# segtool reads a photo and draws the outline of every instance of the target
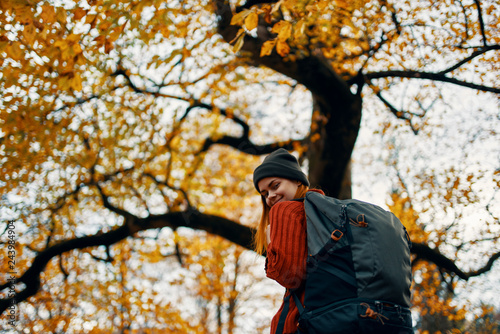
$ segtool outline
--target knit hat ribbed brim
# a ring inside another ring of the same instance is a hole
[[[253,179],[254,185],[258,192],[260,192],[258,185],[259,181],[267,177],[280,177],[292,180],[297,180],[309,187],[309,182],[306,175],[302,171],[297,160],[294,156],[284,149],[281,148],[268,155],[261,164],[254,170]]]

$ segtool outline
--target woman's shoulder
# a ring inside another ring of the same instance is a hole
[[[296,212],[298,213],[302,211],[306,212],[305,211],[304,209],[304,205],[303,201],[299,200],[289,200],[291,201],[287,201],[279,202],[272,206],[270,213],[272,215],[288,212]]]
[[[325,195],[325,194],[321,189],[317,189],[316,188],[312,189],[309,189],[308,192],[316,192],[322,194],[320,195]]]
[[[296,199],[298,200],[294,200],[279,202],[274,205],[273,206],[270,211],[271,214],[290,212],[305,213],[304,204],[303,199]],[[314,192],[316,192],[321,194],[324,195],[323,191],[319,189],[311,189],[307,191]]]

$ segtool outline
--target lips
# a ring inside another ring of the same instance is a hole
[[[279,202],[280,202],[284,199],[283,198],[282,196],[279,200],[273,202],[271,206],[273,206]]]

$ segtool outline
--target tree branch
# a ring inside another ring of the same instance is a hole
[[[129,218],[125,220],[123,225],[109,232],[76,238],[59,242],[38,253],[31,265],[15,283],[25,283],[24,289],[11,298],[4,298],[0,300],[0,314],[13,304],[19,303],[36,294],[40,287],[40,275],[51,259],[72,250],[98,246],[104,246],[108,249],[112,245],[140,231],[168,227],[173,229],[184,227],[205,231],[213,235],[217,235],[245,248],[252,249],[252,237],[254,229],[223,217],[202,213],[194,209],[190,209],[180,212],[173,212],[160,215],[154,215],[141,219],[129,214]],[[435,263],[438,267],[455,274],[462,279],[466,280],[471,277],[480,275],[490,270],[493,264],[500,256],[500,252],[491,256],[486,265],[480,269],[466,273],[459,269],[452,260],[443,255],[439,251],[424,244],[414,243],[412,251],[418,258]],[[0,291],[10,288],[13,283],[7,282],[0,285]]]
[[[487,47],[487,40],[485,32],[485,28],[483,18],[481,9],[480,2],[479,0],[474,0],[474,4],[475,3],[477,7],[479,23],[484,46]]]
[[[245,121],[224,109],[218,109],[220,114],[229,118],[242,127],[243,131],[242,135],[239,137],[230,136],[226,135],[214,140],[210,138],[206,139],[199,153],[207,152],[211,146],[215,144],[225,145],[236,149],[242,152],[253,155],[261,155],[270,153],[279,147],[291,150],[293,149],[293,144],[298,143],[303,144],[305,139],[282,142],[264,145],[257,145],[252,142],[250,138],[250,127]],[[214,110],[214,106],[202,102],[198,102],[191,107],[201,107],[210,110]]]
[[[471,277],[475,277],[485,273],[489,271],[492,267],[495,261],[499,259],[500,257],[500,252],[497,252],[490,257],[488,261],[484,267],[480,269],[475,271],[469,272],[468,276]]]
[[[101,196],[103,203],[104,207],[111,211],[125,218],[137,218],[128,212],[120,208],[113,206],[109,201],[109,200],[108,196],[104,194],[102,187],[97,182],[95,185],[97,188]]]
[[[131,235],[129,225],[125,224],[120,227],[110,232],[63,241],[53,245],[38,253],[34,259],[31,265],[20,278],[16,280],[16,283],[24,283],[25,286],[23,290],[19,292],[13,297],[0,299],[0,315],[10,306],[21,302],[36,294],[40,287],[40,274],[45,268],[49,261],[53,258],[72,250],[103,245],[109,246]],[[12,282],[7,282],[0,285],[0,291],[4,290],[12,286]]]
[[[500,94],[500,88],[490,87],[483,85],[476,84],[448,77],[441,73],[411,71],[392,70],[388,71],[365,73],[365,78],[369,80],[378,79],[380,78],[395,77],[417,79],[425,79],[449,83],[482,91],[491,92],[495,93]],[[500,46],[497,48],[500,49]]]
[[[140,88],[135,84],[127,73],[125,69],[120,68],[110,75],[115,76],[123,76],[127,82],[126,86],[130,87],[135,93],[151,95],[155,97],[160,97],[173,99],[187,102],[191,101],[189,97],[185,97],[174,95],[160,93],[161,85],[155,84],[158,88],[158,90],[154,91],[146,89]],[[119,88],[119,86],[114,88],[115,89]]]
[[[467,281],[469,278],[473,277],[478,276],[487,272],[491,269],[495,261],[500,258],[500,252],[493,254],[489,259],[485,266],[475,271],[465,272],[458,268],[454,261],[447,257],[442,254],[436,249],[431,248],[427,245],[419,243],[413,243],[412,247],[411,252],[417,256],[417,260],[426,260],[433,263],[442,269],[455,274],[460,278]]]
[[[64,267],[62,254],[60,255],[59,256],[59,267],[64,276],[64,280],[66,280],[69,276],[69,274]]]
[[[435,264],[439,267],[454,273],[462,279],[467,280],[468,276],[463,271],[459,269],[453,261],[440,253],[440,252],[436,250],[431,248],[427,245],[419,243],[413,243],[411,251],[416,255],[418,259],[426,260],[431,262]]]
[[[410,125],[410,127],[415,135],[418,134],[418,129],[415,128],[410,117],[406,116],[405,113],[397,109],[389,102],[382,96],[381,92],[377,92],[376,95],[389,109],[397,118],[404,120]]]
[[[224,145],[231,147],[247,154],[254,155],[258,156],[271,153],[278,148],[283,148],[287,150],[294,150],[294,143],[298,143],[302,146],[306,140],[303,139],[299,140],[293,140],[282,142],[260,145],[255,144],[247,137],[243,137],[224,136],[216,140],[208,138],[205,142],[200,153],[208,150],[211,146],[215,144]]]
[[[480,49],[475,51],[468,57],[460,61],[456,64],[440,72],[438,73],[443,75],[452,71],[458,68],[472,60],[477,57],[489,51],[494,50],[499,50],[500,46],[496,45],[492,46],[486,46]]]
[[[252,249],[252,241],[253,229],[222,217],[207,214],[203,214],[196,210],[191,209],[186,211],[169,213],[161,215],[153,215],[144,219],[140,219],[128,213],[128,219],[125,220],[123,225],[113,231],[66,240],[55,244],[38,253],[30,266],[14,284],[24,283],[25,287],[14,296],[0,299],[0,315],[10,306],[24,301],[37,293],[40,287],[40,274],[44,271],[46,266],[51,259],[72,250],[98,246],[104,246],[108,249],[112,245],[140,231],[159,228],[168,227],[175,229],[179,227],[187,227],[204,231],[224,238],[248,249]],[[13,283],[8,281],[0,285],[0,291],[11,288]]]
[[[45,120],[46,118],[47,120],[50,115],[58,113],[68,108],[71,108],[77,105],[80,105],[90,101],[94,99],[100,98],[102,95],[96,95],[94,94],[84,98],[79,98],[74,102],[70,103],[66,103],[57,109],[49,111],[45,114]],[[116,87],[111,90],[112,91],[116,89]]]
[[[245,9],[248,9],[255,5],[264,4],[270,4],[278,2],[278,0],[247,0],[243,5],[236,8],[235,10],[237,13],[240,12]]]

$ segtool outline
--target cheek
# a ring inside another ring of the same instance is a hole
[[[294,187],[289,187],[284,195],[285,195],[286,199],[290,200],[293,199],[296,191],[292,188]]]
[[[298,187],[294,186],[292,186],[289,188],[288,195],[290,200],[294,198],[297,192]]]

